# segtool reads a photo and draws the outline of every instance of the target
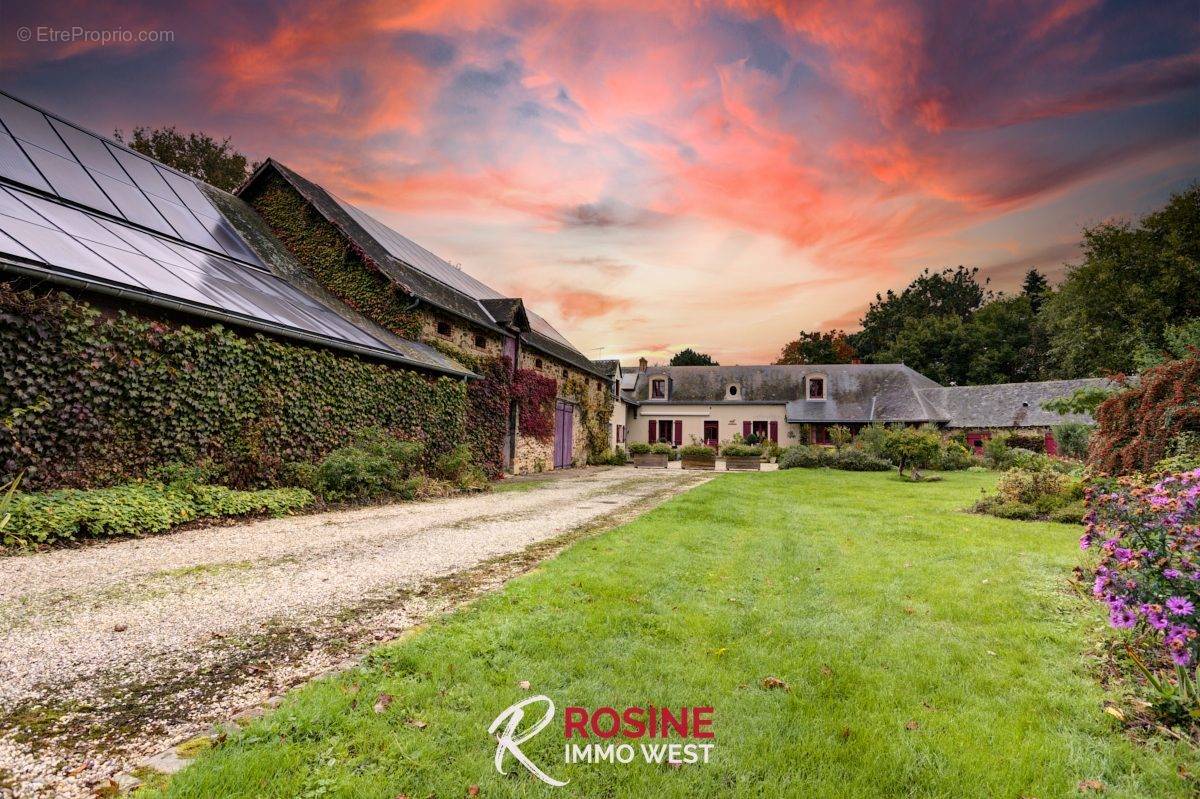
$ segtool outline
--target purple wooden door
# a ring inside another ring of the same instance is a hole
[[[560,400],[556,402],[555,419],[554,454],[554,468],[564,468],[572,465],[573,436],[573,405]]]

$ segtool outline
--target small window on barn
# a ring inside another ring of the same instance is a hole
[[[809,377],[807,382],[808,386],[807,395],[808,400],[826,400],[826,378],[822,375],[815,375]]]
[[[436,328],[439,335],[448,336],[451,334],[451,325],[447,322],[443,321],[439,321]]]
[[[535,360],[535,368],[540,369],[543,367],[543,363],[542,359],[538,358],[536,359]]]
[[[480,334],[474,334],[474,345],[478,348],[482,349],[486,347],[486,339],[484,335]]]
[[[561,371],[562,375],[562,376],[565,380],[568,376],[568,369],[564,366]]]
[[[667,382],[665,378],[656,378],[651,380],[650,389],[650,395],[651,399],[666,399],[667,393]]]
[[[739,394],[739,387],[735,384],[730,384],[727,388],[727,393],[726,395],[728,399],[736,399]]]

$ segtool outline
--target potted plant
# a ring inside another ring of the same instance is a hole
[[[671,451],[671,446],[664,444],[656,444],[652,445],[642,442],[633,442],[628,445],[628,452],[632,456],[633,466],[640,468],[667,468],[667,464]]]
[[[682,447],[680,451],[683,469],[715,470],[716,451],[706,445],[695,443]]]
[[[762,447],[735,441],[722,447],[721,452],[725,459],[727,470],[749,470],[756,471],[760,470],[762,461]]]

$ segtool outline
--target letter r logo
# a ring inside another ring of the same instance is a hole
[[[519,746],[542,731],[553,719],[555,708],[553,701],[545,695],[538,695],[523,700],[511,706],[498,715],[489,728],[488,732],[497,738],[498,744],[494,761],[497,771],[502,774],[506,774],[503,764],[506,751],[510,753],[535,776],[547,784],[558,787],[564,786],[569,781],[559,781],[542,772],[521,750]],[[518,728],[525,715],[525,706],[539,702],[545,702],[546,710],[541,719],[524,732],[517,733]],[[503,732],[496,736],[496,732],[503,726]]]

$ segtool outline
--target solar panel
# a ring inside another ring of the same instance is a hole
[[[21,150],[14,139],[6,131],[0,130],[0,175],[13,181],[46,191],[51,191],[50,186],[37,171],[33,164]]]
[[[74,159],[60,156],[32,144],[25,144],[24,150],[59,196],[113,215],[118,215],[117,209],[107,198],[84,168]]]
[[[394,257],[476,300],[504,298],[504,296],[386,225],[360,209],[336,196],[331,194],[334,200],[373,238],[378,242]]]
[[[48,120],[42,112],[0,93],[0,119],[11,134],[24,142],[32,144],[65,158],[72,158],[71,153],[50,125]]]
[[[274,275],[208,252],[20,190],[0,188],[0,253],[40,262],[59,270],[237,314],[242,317],[369,348],[391,352],[391,348]]]

